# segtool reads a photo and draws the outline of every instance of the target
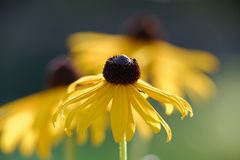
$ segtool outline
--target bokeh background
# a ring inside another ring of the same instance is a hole
[[[156,14],[161,20],[165,33],[165,39],[175,44],[183,47],[201,49],[209,51],[218,56],[221,62],[221,66],[218,72],[212,76],[218,87],[218,92],[209,102],[192,103],[195,115],[192,119],[188,118],[182,121],[179,114],[175,114],[169,117],[162,114],[169,124],[173,132],[173,140],[168,144],[165,143],[166,135],[164,131],[157,135],[148,143],[143,141],[136,136],[129,145],[129,160],[136,160],[143,159],[148,160],[174,160],[178,159],[193,160],[239,160],[240,158],[240,107],[239,103],[240,93],[240,77],[239,73],[240,61],[240,2],[236,0],[163,0],[123,0],[119,1],[109,0],[57,0],[48,1],[36,0],[31,1],[23,0],[19,1],[7,0],[1,0],[0,6],[0,104],[10,101],[43,89],[45,86],[44,81],[45,65],[53,58],[60,54],[64,54],[68,52],[65,39],[72,33],[80,31],[94,31],[112,33],[122,33],[122,25],[126,18],[138,12],[147,11]],[[114,142],[110,131],[108,131],[106,140],[102,146],[97,148],[88,143],[83,146],[75,145],[75,152],[77,159],[82,160],[105,159],[118,159],[118,147]],[[5,155],[0,152],[0,160],[23,159],[38,159],[36,155],[27,158],[23,157],[17,151],[10,155]],[[65,146],[63,141],[58,147],[54,148],[52,159],[64,159]]]

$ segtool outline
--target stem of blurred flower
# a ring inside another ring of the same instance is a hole
[[[119,144],[119,148],[120,156],[120,160],[127,160],[127,147],[126,136],[125,133],[123,139]]]
[[[75,147],[74,143],[73,138],[67,137],[65,143],[65,155],[64,159],[67,160],[75,160],[76,159],[75,154]]]

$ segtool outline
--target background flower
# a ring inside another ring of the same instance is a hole
[[[75,71],[69,58],[64,56],[60,56],[52,60],[49,64],[47,68],[47,83],[48,89],[19,99],[8,103],[4,105],[0,108],[0,133],[1,131],[0,140],[0,149],[5,153],[9,154],[13,152],[19,146],[21,153],[26,156],[30,156],[35,150],[41,158],[50,158],[51,156],[53,146],[56,146],[64,137],[64,128],[63,126],[56,128],[54,128],[51,122],[52,116],[58,105],[61,99],[65,94],[67,90],[67,85],[75,80],[80,77]],[[98,145],[102,143],[105,137],[106,123],[105,117],[99,117],[97,122],[93,123],[91,126],[91,137],[93,144]],[[87,134],[78,137],[78,143],[85,143],[87,139]]]
[[[104,63],[104,59],[112,56],[117,53],[125,53],[130,56],[135,57],[139,62],[142,72],[142,79],[151,81],[155,86],[180,96],[184,96],[186,92],[191,99],[196,101],[202,99],[207,100],[215,91],[215,84],[207,75],[207,73],[214,73],[218,68],[218,59],[209,52],[197,50],[181,48],[174,45],[168,42],[161,37],[161,33],[162,31],[157,17],[151,14],[141,14],[128,21],[127,27],[125,35],[114,35],[101,33],[85,32],[76,33],[70,36],[68,42],[74,65],[77,69],[79,68],[86,74],[92,73],[96,74],[102,71],[101,67]],[[166,114],[172,114],[174,107],[166,103]]]

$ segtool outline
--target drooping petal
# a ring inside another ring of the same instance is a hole
[[[68,135],[71,135],[72,123],[72,122],[75,117],[79,117],[76,119],[80,119],[81,122],[82,120],[82,118],[87,110],[90,110],[87,108],[93,108],[97,106],[94,106],[94,102],[98,101],[102,96],[104,94],[107,92],[110,86],[107,84],[97,90],[96,89],[96,93],[94,93],[84,101],[80,101],[77,103],[72,105],[76,105],[67,113],[65,123],[65,130]],[[78,123],[80,123],[79,121]]]
[[[86,131],[95,119],[99,116],[103,114],[105,114],[107,107],[109,103],[112,98],[112,90],[110,89],[106,89],[107,90],[103,91],[104,93],[105,94],[97,93],[100,97],[94,101],[92,103],[89,107],[85,108],[82,113],[84,113],[85,114],[81,114],[79,118],[80,120],[78,122],[77,130],[79,133],[84,132]],[[111,85],[107,86],[110,87],[110,86]],[[108,85],[107,83],[106,85]]]
[[[129,93],[128,95],[130,100],[133,107],[140,116],[141,114],[141,116],[147,124],[151,127],[154,132],[159,132],[161,127],[160,125],[160,121],[157,115],[158,114],[146,100],[141,95],[134,87],[128,87]]]
[[[160,130],[160,124],[163,125],[164,129],[166,130],[167,136],[167,141],[168,143],[171,139],[172,135],[171,130],[167,123],[164,120],[155,110],[147,100],[143,97],[142,96],[133,86],[129,86],[133,89],[131,90],[133,97],[132,96],[133,105],[135,108],[135,109],[141,116],[145,121],[153,130],[155,132],[159,132]]]
[[[19,145],[20,152],[24,155],[28,156],[36,150],[41,158],[46,158],[50,153],[51,145],[56,142],[56,135],[61,135],[62,130],[55,130],[52,132],[53,127],[50,124],[52,112],[55,108],[56,105],[62,96],[66,91],[66,87],[57,87],[40,92],[25,97],[9,103],[3,106],[0,110],[0,120],[1,128],[0,126],[1,133],[0,137],[1,149],[5,152],[9,153],[13,152],[15,148]],[[44,143],[44,147],[40,148],[40,143]],[[45,150],[43,155],[40,150]],[[47,141],[43,142],[43,139],[47,139]]]
[[[151,97],[156,100],[162,103],[167,103],[172,104],[181,112],[182,116],[183,117],[185,117],[190,111],[190,116],[193,116],[193,114],[191,106],[183,99],[182,98],[175,95],[170,94],[163,91],[159,89],[153,87],[149,84],[141,80],[137,80],[139,81],[134,85],[142,91],[146,93]]]
[[[9,153],[13,152],[17,145],[20,141],[22,136],[28,132],[28,130],[31,126],[34,116],[34,115],[31,111],[21,112],[12,117],[6,121],[6,123],[3,128],[1,135],[0,143],[1,148],[5,153]]]
[[[24,135],[20,144],[20,150],[22,154],[28,156],[32,154],[36,146],[36,142],[38,137],[38,134],[32,130],[29,131]]]
[[[68,93],[70,93],[76,90],[76,89],[80,90],[81,88],[81,90],[87,88],[85,87],[90,87],[95,85],[95,84],[100,82],[104,80],[104,79],[102,75],[103,74],[99,74],[99,75],[90,76],[86,76],[81,78],[69,85],[68,89]]]
[[[187,75],[185,80],[186,92],[189,96],[191,98],[196,101],[200,98],[204,100],[208,100],[213,94],[216,90],[216,87],[213,81],[207,76],[203,73],[198,71],[193,71]],[[195,83],[192,83],[193,82]]]
[[[45,126],[46,127],[41,129],[43,130],[40,130],[39,134],[39,138],[37,144],[38,149],[37,152],[41,157],[50,157],[51,155],[50,149],[53,142],[53,139],[50,134],[47,130],[49,129]]]
[[[85,144],[88,138],[88,132],[87,131],[85,132],[78,133],[78,138],[77,139],[79,144]]]
[[[150,127],[149,126],[144,120],[136,111],[134,108],[132,108],[133,116],[135,120],[136,126],[137,129],[140,135],[140,137],[141,137],[146,140],[149,140],[152,136],[153,133]]]
[[[130,100],[128,95],[129,93],[128,89],[127,87],[123,87],[123,89],[124,99],[125,97],[127,102],[128,116],[127,122],[126,135],[126,140],[129,141],[131,140],[135,132],[136,125],[134,119],[132,111],[132,107],[130,101],[132,100]]]
[[[63,111],[65,107],[65,106],[70,105],[77,102],[78,101],[80,101],[86,98],[87,98],[93,94],[98,90],[104,87],[104,83],[100,83],[98,84],[93,88],[90,91],[86,92],[81,92],[80,95],[76,95],[72,96],[72,93],[66,95],[64,99],[62,99],[61,103],[60,101],[59,107],[55,114],[53,116],[52,121],[55,127],[57,122],[58,117]]]
[[[86,90],[81,90],[67,94],[66,95],[66,96],[62,98],[62,100],[59,105],[61,105],[63,107],[70,104],[74,103],[82,99],[86,98],[91,95],[104,86],[105,82],[101,82],[97,84],[93,87],[86,88]]]
[[[186,65],[191,65],[190,67],[198,69],[208,73],[216,71],[218,67],[219,63],[218,59],[212,54],[206,51],[197,50],[178,47],[165,41],[159,41],[159,53],[163,53],[168,57],[174,61],[178,61],[183,64]]]
[[[171,104],[167,104],[169,103],[165,104],[164,103],[165,108],[165,112],[167,115],[171,115],[172,114],[174,110],[174,106]]]
[[[101,115],[95,119],[91,125],[90,129],[91,131],[91,140],[94,145],[99,145],[104,141],[105,137],[105,133],[107,125],[107,116],[108,115],[104,114],[102,115]]]
[[[112,105],[110,113],[111,124],[114,140],[118,143],[122,141],[124,136],[126,133],[128,122],[128,107],[129,105],[127,99],[126,94],[124,94],[123,86],[119,85],[115,85],[117,86],[114,86],[114,94],[112,102]]]

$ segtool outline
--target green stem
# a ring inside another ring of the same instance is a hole
[[[127,160],[127,147],[126,136],[124,135],[123,139],[119,144],[120,159],[121,160]]]

